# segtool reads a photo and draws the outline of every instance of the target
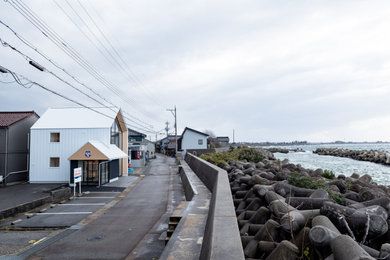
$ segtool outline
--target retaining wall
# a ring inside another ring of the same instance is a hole
[[[185,159],[186,162],[212,194],[202,246],[200,255],[200,259],[245,259],[241,243],[237,221],[229,183],[227,173],[226,171],[202,159],[191,154],[187,153]]]

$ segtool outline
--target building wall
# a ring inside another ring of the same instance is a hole
[[[34,183],[41,182],[60,182],[67,183],[69,182],[70,162],[68,158],[90,140],[94,140],[109,144],[110,142],[110,128],[95,128],[93,129],[32,129],[31,132],[30,169],[30,182]],[[50,132],[60,132],[60,143],[50,143]],[[50,157],[60,157],[60,167],[56,168],[50,168]]]
[[[207,149],[207,136],[187,130],[182,137],[182,145],[183,155],[185,155],[187,149]],[[203,143],[200,145],[199,146],[198,141],[199,139],[203,140]]]
[[[1,129],[0,138],[0,143],[2,144],[0,150],[0,174],[4,176],[5,171],[8,174],[13,172],[26,171],[19,173],[10,175],[7,179],[7,182],[22,181],[28,179],[28,157],[29,155],[28,138],[31,126],[38,120],[38,116],[34,114],[12,125],[8,129]],[[6,149],[6,144],[8,145],[7,150]]]
[[[6,166],[5,162],[6,154],[6,134],[7,129],[5,128],[0,128],[0,175],[3,176],[4,176],[5,170],[5,166]]]

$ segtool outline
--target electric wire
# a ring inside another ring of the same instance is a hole
[[[129,77],[134,79],[135,83],[137,83],[142,86],[141,90],[143,90],[148,97],[152,100],[157,103],[161,106],[165,107],[165,106],[161,104],[159,100],[155,98],[145,85],[143,83],[131,69],[127,63],[122,57],[105,34],[103,31],[95,21],[91,15],[81,2],[77,0],[78,3],[87,15],[89,19],[97,29],[111,48],[113,52],[118,58],[124,66],[126,68],[121,67],[126,73]],[[137,87],[137,85],[134,86]]]
[[[76,51],[60,37],[57,33],[53,32],[53,30],[49,28],[47,24],[43,21],[26,5],[20,1],[8,0],[4,0],[7,2],[17,11],[23,16],[35,27],[44,35],[71,58],[89,73],[102,84],[110,90],[120,98],[127,104],[133,105],[135,101],[128,97],[125,98],[123,94],[119,92],[117,87],[114,86],[102,77],[91,64],[90,64]],[[137,120],[142,121],[138,117]],[[139,112],[144,113],[144,110]],[[136,106],[135,109],[139,110]]]
[[[51,59],[44,55],[39,49],[35,47],[25,39],[9,26],[2,21],[0,19],[0,23],[3,25],[13,33],[20,41],[39,54],[59,69],[61,70],[77,82],[87,88],[91,91],[96,95],[97,95],[108,103],[113,104],[100,95],[95,91],[91,88],[87,86],[83,83],[79,81],[76,77],[72,75],[67,71],[63,68],[62,68]],[[131,117],[146,125],[151,126],[150,124],[143,121],[131,115],[128,115]]]
[[[85,105],[80,102],[66,96],[58,92],[46,87],[45,86],[41,84],[31,80],[26,77],[19,74],[3,66],[3,67],[15,80],[15,82],[25,88],[31,88],[32,85],[35,85],[49,92],[67,100],[82,107],[83,107],[95,112],[111,119],[116,119],[116,117],[113,117],[99,111],[92,107],[88,106]],[[20,78],[24,80],[28,81],[30,86],[27,86],[27,84],[22,82]],[[150,133],[155,133],[155,131],[146,131],[143,129],[140,130],[143,131]],[[119,121],[126,125],[127,125],[125,121]],[[141,129],[139,128],[134,126],[130,126],[137,129]]]
[[[92,97],[78,88],[74,86],[65,80],[58,76],[58,75],[51,71],[46,68],[44,68],[44,71],[49,73],[65,84],[74,89],[80,93],[98,103],[98,104],[108,108],[114,112],[115,110],[107,105]],[[8,47],[19,54],[25,59],[28,61],[33,61],[33,59],[29,57],[29,56],[18,50],[18,49],[4,41],[0,38],[0,40],[1,44],[5,47]],[[131,121],[136,124],[145,129],[147,129],[150,127],[147,127],[135,121],[130,118],[126,117],[129,121]],[[115,106],[114,107],[118,109],[120,108],[116,106]]]
[[[29,41],[24,38],[9,26],[2,21],[0,19],[0,23],[13,33],[20,41],[30,48],[36,52],[41,56],[48,61],[57,68],[64,72],[66,74],[74,80],[79,84],[86,88],[109,104],[114,107],[119,108],[119,107],[115,105],[111,102],[109,101],[97,92],[80,81],[73,75],[71,74],[65,69],[61,67],[54,61],[41,52],[39,49],[32,45]],[[127,118],[131,121],[139,125],[141,125],[141,124],[133,120],[138,120],[149,128],[153,126],[149,124],[137,119],[137,118],[127,113],[126,114],[132,118]],[[21,52],[15,49],[17,48],[12,48],[10,49],[14,49],[19,52]],[[21,55],[25,55],[23,54],[21,53]],[[130,119],[133,118],[135,119]]]

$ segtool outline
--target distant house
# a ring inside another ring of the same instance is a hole
[[[183,132],[181,136],[179,144],[180,143],[181,144],[180,148],[183,152],[184,156],[188,149],[189,150],[204,150],[208,148],[207,145],[207,140],[208,134],[186,127]]]
[[[145,166],[146,162],[145,158],[146,148],[144,144],[144,141],[146,137],[146,135],[135,130],[129,128],[128,131],[128,153],[130,157],[130,162],[132,167],[141,167]]]
[[[131,163],[132,167],[142,167],[146,165],[146,161],[152,158],[154,158],[155,152],[155,143],[150,141],[146,139],[146,135],[144,134],[129,128],[128,130],[129,150],[129,154],[131,158]]]
[[[19,112],[0,112],[0,180],[4,184],[17,181],[27,181],[28,179],[29,140],[30,127],[40,118],[34,111],[21,111]]]
[[[128,140],[129,144],[140,144],[145,140],[146,136],[145,134],[139,132],[132,129],[128,128]]]
[[[82,182],[83,185],[101,185],[117,179],[119,176],[127,174],[128,155],[127,129],[120,109],[104,108],[94,108],[94,111],[86,108],[59,108],[57,109],[48,109],[36,123],[31,127],[31,149],[30,172],[30,183],[37,183],[49,182],[56,183],[73,183],[73,170],[81,166],[83,175]]]
[[[145,155],[146,153],[146,158],[151,159],[153,159],[155,155],[155,145],[156,147],[155,143],[146,139],[145,140],[146,151]]]
[[[230,140],[229,137],[217,137],[217,140],[221,146],[226,146],[228,145]]]

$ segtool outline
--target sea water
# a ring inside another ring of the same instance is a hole
[[[313,151],[319,148],[342,148],[354,150],[377,150],[390,151],[390,143],[363,143],[361,144],[316,144],[293,146],[277,146],[281,148],[291,149],[300,148],[304,150],[304,152],[290,152],[286,154],[280,153],[275,153],[275,157],[280,160],[287,159],[292,163],[301,165],[302,167],[310,169],[317,169],[319,168],[333,171],[337,175],[335,176],[342,174],[349,177],[352,173],[357,173],[361,175],[368,174],[374,179],[372,180],[379,184],[390,185],[390,166],[368,162],[355,160],[347,158],[314,154]]]

